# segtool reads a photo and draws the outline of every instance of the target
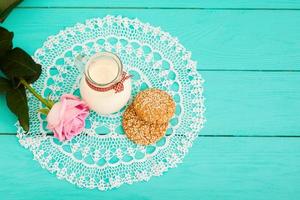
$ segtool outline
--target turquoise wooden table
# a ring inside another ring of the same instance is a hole
[[[198,69],[205,80],[206,114],[207,122],[183,163],[178,168],[170,170],[163,177],[154,177],[148,182],[125,185],[117,189],[105,192],[95,190],[81,189],[65,181],[59,180],[34,161],[31,153],[20,146],[15,135],[16,130],[14,126],[16,119],[9,111],[2,95],[0,100],[0,199],[155,199],[249,199],[296,200],[300,199],[300,1],[260,0],[229,0],[220,2],[215,0],[202,0],[168,1],[164,0],[146,1],[133,0],[129,1],[65,0],[25,0],[10,15],[2,25],[15,33],[14,43],[32,54],[40,47],[47,37],[66,27],[93,17],[102,17],[108,14],[126,16],[132,18],[136,17],[155,26],[160,26],[166,31],[179,38],[182,44],[193,52],[193,59],[199,61]]]

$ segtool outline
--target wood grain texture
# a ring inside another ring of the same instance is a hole
[[[200,72],[206,81],[204,85],[205,91],[204,95],[206,99],[205,103],[207,110],[205,114],[207,121],[204,129],[198,134],[203,135],[242,135],[246,136],[253,135],[257,136],[262,135],[276,136],[281,135],[300,135],[300,125],[299,121],[300,105],[300,82],[299,73],[285,72],[225,72],[221,71],[217,72],[206,72]],[[5,104],[5,100],[2,96],[0,99],[0,132],[14,134],[15,130],[14,124],[16,119],[8,110]]]
[[[43,0],[38,1],[32,0],[26,0],[20,7],[109,7],[113,8],[124,7],[138,7],[147,9],[148,8],[223,8],[235,8],[239,9],[244,8],[248,9],[250,8],[261,9],[259,8],[268,9],[291,9],[300,8],[300,2],[296,0],[290,0],[286,1],[280,0],[228,0],[224,1],[212,0],[184,0],[186,1],[178,0],[174,0],[170,2],[169,0],[154,0],[148,1],[132,0],[128,1],[118,0],[84,0],[86,1],[78,0],[63,0],[65,1],[57,0],[53,0],[49,1]]]
[[[299,121],[300,105],[300,82],[299,73],[259,72],[201,72],[206,81],[204,85],[205,91],[204,95],[206,99],[205,103],[207,110],[205,114],[207,121],[203,130],[200,134],[209,135],[258,135],[300,135],[300,125]]]
[[[41,168],[37,162],[32,160],[32,156],[30,152],[22,148],[18,143],[16,137],[12,136],[0,136],[0,158],[1,162],[0,167],[0,199],[11,200],[44,199],[130,199],[134,200],[149,199],[161,200],[170,199],[178,200],[187,199],[191,200],[206,199],[215,199],[230,200],[234,199],[253,200],[269,200],[267,199],[278,200],[286,199],[293,200],[298,200],[300,197],[300,154],[299,150],[300,146],[300,138],[198,138],[183,163],[179,165],[177,169],[172,169],[160,177],[154,177],[149,182],[137,183],[133,185],[126,185],[114,190],[103,192],[97,190],[81,189],[65,181],[59,180],[44,169]]]
[[[56,34],[67,26],[72,26],[78,22],[84,22],[86,19],[94,17],[103,17],[108,14],[115,15],[121,15],[133,18],[137,17],[144,22],[148,22],[155,26],[161,26],[162,29],[177,37],[185,47],[193,53],[193,58],[199,62],[199,69],[214,70],[224,69],[229,70],[296,70],[300,71],[300,12],[294,11],[227,11],[171,10],[153,10],[131,9],[22,9],[18,9],[13,11],[3,25],[7,28],[15,32],[15,45],[22,47],[31,53],[41,46],[48,36]]]
[[[297,123],[297,116],[300,89],[298,75],[300,67],[300,28],[300,12],[292,11],[218,11],[180,10],[152,10],[130,9],[64,9],[17,9],[11,15],[3,25],[15,32],[15,45],[25,48],[31,54],[39,47],[48,36],[56,33],[67,26],[71,26],[78,22],[82,22],[89,17],[102,17],[108,14],[119,14],[130,17],[137,17],[143,21],[156,25],[160,25],[163,29],[178,37],[185,46],[193,52],[193,58],[198,61],[200,70],[207,81],[205,85],[208,111],[206,115],[209,120],[202,134],[234,134],[243,135],[251,134],[260,135],[264,133],[271,135],[299,135],[299,123]],[[8,112],[5,106],[3,97],[1,97],[1,115],[0,133],[15,133],[13,125],[15,118]],[[222,72],[225,70],[241,70],[266,71],[268,73],[258,72]],[[279,72],[267,74],[274,71],[298,71],[294,73]],[[205,71],[217,71],[215,72],[203,72]]]
[[[13,11],[3,26],[15,32],[15,45],[23,48],[32,54],[40,46],[47,37],[56,33],[67,26],[72,26],[76,23],[92,17],[102,17],[108,14],[136,17],[155,26],[159,26],[178,38],[193,54],[193,58],[198,61],[200,70],[205,80],[205,94],[207,111],[205,115],[208,120],[200,134],[206,137],[199,137],[179,168],[171,170],[161,177],[152,178],[149,182],[123,186],[112,191],[102,192],[95,190],[81,189],[65,181],[61,181],[42,168],[37,162],[32,160],[32,154],[20,146],[15,136],[2,134],[15,132],[13,125],[16,120],[4,104],[4,97],[0,95],[0,169],[0,200],[44,199],[139,199],[155,199],[194,200],[203,199],[280,200],[284,199],[293,200],[300,200],[300,125],[299,121],[300,105],[300,25],[300,1],[294,0],[283,1],[279,0],[229,0],[225,1],[211,0],[176,0],[171,2],[166,0],[143,1],[135,0],[126,1],[118,0],[50,0],[25,0],[19,7]],[[232,135],[236,137],[220,137],[220,135]]]

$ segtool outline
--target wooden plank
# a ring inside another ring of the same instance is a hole
[[[204,85],[205,90],[206,104],[207,111],[205,115],[207,119],[204,130],[199,134],[210,135],[265,135],[300,135],[300,125],[299,121],[300,105],[300,84],[299,73],[280,73],[276,72],[272,73],[254,72],[201,72],[206,81]]]
[[[58,0],[54,0],[48,1],[42,0],[38,1],[34,0],[27,0],[22,3],[20,7],[110,7],[114,8],[121,7],[130,7],[153,8],[226,8],[257,8],[261,8],[268,9],[272,8],[287,9],[291,9],[300,8],[300,2],[293,0],[286,1],[276,0],[254,0],[250,1],[244,0],[228,0],[224,1],[212,0],[184,0],[186,1],[176,0],[172,1],[168,0],[155,0],[147,1],[131,0],[127,1],[119,0],[104,0],[100,1],[96,0],[88,0],[84,1],[78,0],[63,0],[65,1]]]
[[[200,72],[206,81],[204,85],[206,102],[205,103],[207,110],[205,114],[207,121],[204,128],[199,135],[270,135],[300,135],[300,125],[299,121],[300,105],[300,82],[299,73],[285,72],[225,72],[219,71],[217,72]],[[13,125],[16,119],[9,112],[2,97],[0,100],[0,133],[14,133],[15,129]]]
[[[300,12],[294,11],[237,11],[165,10],[118,9],[22,9],[18,9],[13,11],[3,25],[11,30],[15,32],[15,45],[25,48],[28,52],[32,53],[39,48],[48,36],[55,34],[67,26],[72,26],[78,22],[84,22],[86,19],[94,17],[102,17],[108,14],[115,15],[123,15],[132,18],[136,17],[155,26],[161,26],[163,30],[167,31],[178,38],[187,49],[191,50],[193,54],[193,58],[199,62],[199,68],[211,70],[217,69],[256,70],[300,70],[300,27]]]
[[[300,138],[218,138],[214,137],[208,138],[198,138],[183,163],[179,165],[177,169],[172,169],[162,176],[152,178],[149,182],[137,183],[133,185],[125,185],[113,190],[104,192],[96,190],[81,189],[65,181],[59,180],[47,171],[41,168],[37,162],[32,160],[32,154],[18,145],[17,139],[13,136],[0,136],[0,148],[1,152],[0,157],[1,162],[0,169],[0,199],[7,199],[113,199],[155,199],[160,200],[171,199],[178,200],[187,199],[191,200],[202,199],[217,199],[230,200],[234,199],[253,200],[264,200],[268,199],[277,200],[287,199],[292,200],[298,200],[300,197],[300,154],[299,150],[300,146]]]
[[[289,70],[300,70],[300,38],[299,34],[300,12],[274,11],[209,11],[187,10],[161,10],[107,9],[68,9],[64,10],[58,9],[33,9],[17,9],[11,15],[3,25],[15,32],[15,46],[19,46],[32,53],[40,46],[47,36],[54,34],[65,27],[70,26],[87,18],[94,17],[102,17],[108,14],[120,14],[131,17],[137,17],[144,21],[161,27],[172,34],[178,36],[184,45],[193,52],[193,58],[199,62],[199,70]],[[239,134],[246,135],[251,134],[260,135],[264,133],[271,135],[299,135],[299,126],[297,122],[299,107],[299,82],[298,73],[278,72],[270,75],[263,73],[248,72],[238,73],[227,73],[221,71],[217,72],[202,72],[207,82],[205,86],[208,110],[206,114],[208,121],[202,133],[207,135],[216,134]],[[15,133],[14,125],[15,119],[8,111],[4,103],[4,97],[0,97],[0,133]],[[252,92],[253,100],[249,99],[248,92]],[[275,96],[275,101],[268,96]]]

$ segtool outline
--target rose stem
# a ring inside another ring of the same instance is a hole
[[[20,81],[31,93],[45,105],[50,109],[52,108],[53,104],[48,101],[45,99],[32,88],[24,79],[20,79]]]

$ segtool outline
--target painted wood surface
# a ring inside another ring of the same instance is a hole
[[[204,129],[198,134],[203,135],[242,135],[246,136],[257,135],[264,135],[275,136],[283,135],[287,136],[292,135],[296,135],[300,136],[300,125],[299,121],[300,105],[300,73],[286,72],[254,72],[202,71],[201,74],[206,81],[204,85],[206,102],[205,103],[207,109],[205,115],[207,121]],[[5,104],[5,99],[2,95],[0,98],[0,133],[15,134],[16,130],[14,126],[16,119],[9,111]]]
[[[193,52],[193,58],[199,62],[199,70],[207,81],[205,85],[208,110],[207,111],[208,123],[202,134],[213,135],[245,135],[252,134],[259,135],[263,133],[270,135],[299,135],[299,124],[297,120],[299,107],[299,82],[298,75],[300,67],[300,25],[300,12],[280,11],[206,11],[184,10],[151,10],[113,9],[109,10],[97,9],[67,9],[63,11],[59,9],[16,9],[3,25],[15,32],[15,45],[25,48],[28,52],[33,53],[49,35],[55,34],[60,30],[91,17],[102,17],[108,14],[119,14],[130,17],[137,17],[143,21],[147,21],[154,25],[159,25],[165,30],[178,37],[187,48]],[[7,133],[15,133],[14,125],[15,120],[14,116],[8,112],[5,103],[0,103],[0,119],[5,119],[0,121],[0,132]],[[48,19],[46,23],[40,19]],[[290,94],[294,98],[288,98]],[[259,17],[260,21],[254,20]],[[0,101],[4,102],[3,96]]]
[[[173,8],[179,8],[192,9],[199,8],[206,9],[204,8],[214,9],[219,8],[224,9],[228,8],[241,9],[241,8],[248,9],[300,9],[300,2],[296,0],[289,0],[285,1],[281,0],[228,0],[224,1],[212,0],[175,0],[171,1],[167,0],[153,0],[149,1],[133,0],[128,1],[118,0],[84,0],[86,1],[78,0],[50,0],[52,1],[42,0],[38,1],[32,0],[25,0],[19,7],[89,7],[112,8],[118,8],[122,7],[126,8],[130,7],[133,8],[137,7],[143,9],[160,8],[164,8],[168,9]]]
[[[0,162],[0,199],[6,200],[15,199],[21,200],[34,199],[48,200],[57,199],[105,199],[160,200],[170,199],[179,200],[185,199],[192,200],[206,199],[205,200],[215,199],[230,200],[234,199],[253,200],[298,200],[300,197],[299,177],[300,169],[300,138],[254,138],[214,137],[199,137],[195,142],[193,147],[182,163],[176,169],[172,169],[162,176],[153,178],[148,182],[137,183],[133,185],[125,185],[111,191],[103,192],[97,190],[81,189],[62,180],[58,180],[56,177],[40,167],[38,163],[32,160],[32,155],[26,150],[19,146],[17,139],[13,136],[0,136]]]
[[[162,28],[178,38],[193,54],[193,58],[199,62],[198,69],[205,80],[206,113],[207,123],[184,161],[178,168],[168,171],[164,176],[152,178],[149,182],[123,186],[112,191],[102,192],[95,190],[81,189],[64,181],[59,180],[41,167],[37,162],[32,160],[32,154],[18,144],[13,124],[15,119],[5,105],[3,96],[0,97],[0,177],[0,199],[134,199],[205,199],[249,199],[296,200],[300,199],[300,82],[300,1],[294,0],[285,1],[277,0],[230,0],[226,1],[204,0],[169,1],[165,0],[141,1],[134,0],[128,1],[114,0],[107,1],[89,0],[85,1],[77,0],[25,0],[18,8],[14,10],[2,26],[15,32],[15,45],[23,48],[32,54],[45,40],[50,35],[56,34],[59,30],[92,17],[102,17],[108,14],[126,16],[132,18],[136,17],[143,21]]]
[[[78,22],[83,22],[87,19],[95,17],[103,17],[107,15],[121,15],[133,18],[138,18],[144,22],[148,22],[154,26],[159,26],[172,35],[178,37],[182,44],[193,53],[193,58],[199,62],[199,69],[206,70],[300,70],[300,12],[295,11],[253,10],[220,10],[216,11],[196,10],[172,10],[156,9],[152,10],[134,9],[56,9],[39,8],[37,9],[15,9],[7,19],[3,25],[15,32],[15,44],[24,48],[31,53],[41,46],[48,36],[56,34],[62,29],[68,26],[73,26]]]

